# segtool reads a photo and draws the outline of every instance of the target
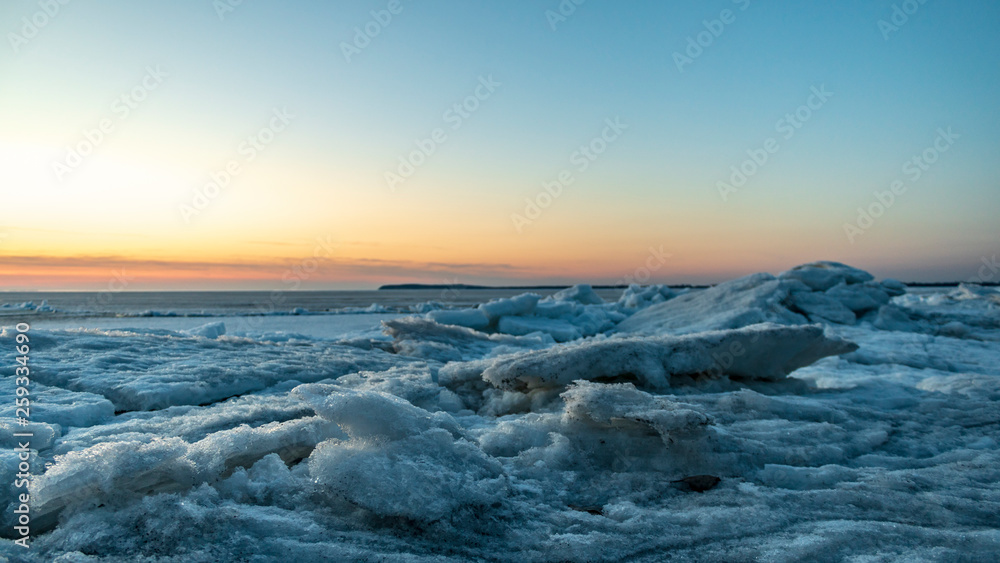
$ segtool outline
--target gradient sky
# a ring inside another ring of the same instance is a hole
[[[222,12],[227,0],[70,2],[49,18],[37,0],[10,0],[0,6],[0,150],[0,289],[101,289],[128,280],[127,289],[363,288],[403,281],[438,283],[620,282],[628,275],[659,282],[712,282],[756,271],[776,272],[817,258],[843,261],[884,276],[923,281],[969,279],[1000,250],[1000,5],[992,1],[898,1],[772,2],[717,0],[619,2],[588,0],[559,20],[559,1],[400,1],[398,11],[384,27],[372,22],[390,1],[248,1]],[[446,138],[405,181],[390,189],[385,176],[439,128]],[[737,192],[721,197],[719,186],[771,137],[778,147]],[[628,127],[582,172],[577,153],[616,119]],[[844,231],[898,179],[906,190],[853,238]],[[195,214],[183,211],[232,160],[241,170]],[[102,123],[111,127],[78,166],[59,169],[73,146],[84,148]],[[251,159],[243,142],[273,124],[283,128]],[[915,179],[904,165],[938,142],[933,162]],[[491,79],[500,86],[482,87],[467,118],[447,111]],[[554,199],[539,194],[565,170],[574,180]],[[780,119],[797,111],[809,118],[787,139]],[[705,46],[677,66],[698,34]],[[365,45],[354,37],[366,27],[379,32]],[[824,103],[811,97],[813,87],[833,93]],[[143,97],[124,113],[122,95]],[[536,217],[525,201],[547,204]],[[343,45],[361,45],[347,59]],[[274,112],[291,114],[286,126]],[[940,129],[958,137],[938,140]]]

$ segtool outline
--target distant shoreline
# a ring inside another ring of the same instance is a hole
[[[380,286],[377,290],[491,290],[556,290],[567,289],[573,285],[534,285],[512,286],[493,286],[458,284],[415,284],[392,284]],[[624,289],[628,287],[627,285],[592,285],[591,287],[596,290],[601,289]],[[669,287],[684,288],[707,288],[711,285],[677,284]]]
[[[398,290],[558,290],[573,287],[569,285],[530,285],[496,286],[457,284],[453,285],[441,284],[387,284],[374,289],[300,289],[287,292],[292,293],[364,292],[369,291]],[[125,289],[120,293],[133,294],[194,293],[235,293],[258,294],[287,291],[278,289],[179,289],[137,290]],[[0,288],[0,295],[29,295],[50,294],[54,295],[71,294],[94,294],[107,293],[107,290],[84,289],[11,290]],[[986,282],[957,281],[953,282],[902,282],[908,287],[956,287],[962,283],[970,283],[986,287],[1000,287],[1000,282]],[[671,288],[682,289],[690,288],[701,289],[712,287],[717,284],[664,284]],[[591,285],[595,289],[626,289],[626,285]]]
[[[530,285],[508,286],[494,286],[459,284],[429,284],[409,283],[407,284],[389,284],[378,287],[377,291],[388,290],[557,290],[572,287],[571,285]],[[956,287],[962,283],[974,283],[955,281],[953,282],[902,282],[908,287]],[[670,288],[691,288],[702,289],[712,287],[716,284],[665,284]],[[592,285],[592,289],[626,289],[628,285]],[[1000,286],[1000,282],[974,282],[978,285],[994,287]]]
[[[532,285],[496,286],[461,284],[430,284],[408,283],[406,284],[389,284],[378,287],[377,291],[388,290],[517,290],[557,290],[572,287],[571,285]],[[963,283],[972,283],[976,285],[992,287],[1000,286],[1000,282],[977,282],[953,281],[951,282],[902,282],[908,287],[956,287]],[[712,287],[716,284],[665,284],[670,288],[693,288],[702,289]],[[592,289],[626,289],[627,285],[617,284],[619,285],[592,285]]]

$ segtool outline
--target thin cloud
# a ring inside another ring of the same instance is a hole
[[[199,261],[148,259],[134,259],[118,256],[75,256],[65,257],[43,256],[0,256],[0,266],[30,269],[59,270],[88,269],[123,269],[128,271],[154,273],[158,271],[181,272],[209,272],[239,274],[250,277],[278,278],[288,269],[304,263],[310,256],[269,261]],[[360,276],[371,278],[398,278],[402,277],[425,278],[430,274],[448,274],[475,277],[496,277],[531,276],[532,270],[504,263],[429,262],[364,258],[354,259],[332,257],[321,260],[315,277],[326,279],[349,278]]]

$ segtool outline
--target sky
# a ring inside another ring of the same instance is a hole
[[[364,289],[387,283],[710,283],[757,271],[778,272],[812,260],[836,260],[908,282],[1000,278],[995,266],[1000,244],[1000,33],[1000,4],[990,1],[847,0],[831,2],[541,0],[424,2],[411,0],[307,1],[178,0],[167,2],[12,0],[0,3],[0,290],[325,289]]]

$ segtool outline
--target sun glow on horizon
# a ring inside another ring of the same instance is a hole
[[[887,276],[933,281],[963,279],[998,248],[995,162],[1000,161],[1000,116],[989,109],[997,87],[1000,50],[991,26],[1000,7],[927,6],[888,42],[876,24],[884,9],[861,1],[839,9],[755,6],[690,64],[678,70],[673,54],[713,11],[700,4],[587,5],[555,31],[537,8],[509,5],[411,7],[361,52],[346,59],[338,45],[370,17],[365,6],[310,4],[307,10],[245,4],[221,22],[214,12],[181,2],[136,8],[121,1],[66,10],[33,40],[0,55],[0,71],[12,87],[0,90],[0,185],[7,197],[0,213],[0,289],[98,289],[123,268],[136,278],[129,288],[280,288],[287,269],[312,258],[319,239],[332,247],[304,287],[357,288],[397,282],[513,284],[586,282],[611,284],[648,269],[650,282],[700,283],[822,259],[845,262]],[[913,178],[905,164],[926,154],[943,128],[958,133],[953,145]],[[855,237],[844,233],[882,205],[879,194],[901,179],[907,187]],[[21,21],[21,5],[0,6],[3,21]],[[737,191],[722,193],[738,169],[748,173]],[[830,92],[818,106],[810,95]]]

